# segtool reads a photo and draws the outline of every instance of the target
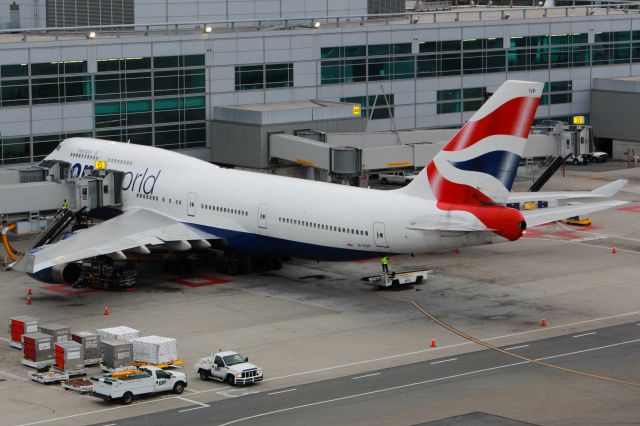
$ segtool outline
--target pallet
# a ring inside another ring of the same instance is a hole
[[[83,376],[87,374],[88,370],[86,367],[81,369],[72,370],[66,371],[62,371],[55,369],[53,369],[47,372],[38,373],[30,372],[28,374],[31,379],[32,380],[40,383],[47,384],[62,382],[76,376]]]
[[[137,370],[137,366],[129,366],[114,368],[107,366],[102,363],[100,363],[100,368],[103,372],[112,373],[122,372],[129,371],[133,371]]]
[[[134,365],[137,367],[151,366],[163,369],[168,368],[181,368],[181,365],[184,364],[184,361],[180,359],[177,360],[160,364],[153,364],[141,362],[138,362],[134,361]]]
[[[68,390],[76,392],[77,392],[81,394],[92,392],[92,385],[82,386],[76,386],[70,385],[64,382],[63,381],[62,386],[65,390]]]
[[[16,348],[22,350],[22,343],[20,342],[10,341],[9,343],[10,347]]]
[[[24,358],[21,359],[21,364],[39,370],[47,369],[51,368],[54,362],[53,360],[41,361],[34,361]]]
[[[102,360],[101,358],[93,358],[91,359],[85,359],[84,362],[85,366],[89,366],[96,365],[100,364]]]

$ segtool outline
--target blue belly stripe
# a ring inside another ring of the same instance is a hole
[[[188,225],[224,239],[231,250],[242,253],[268,254],[326,261],[345,261],[369,259],[392,253],[379,251],[366,251],[354,249],[332,247],[315,244],[299,242],[273,237],[245,232],[235,231],[193,223],[187,223]]]

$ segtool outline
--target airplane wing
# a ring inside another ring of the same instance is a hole
[[[218,239],[218,237],[187,225],[164,215],[145,209],[133,209],[111,219],[96,225],[53,244],[37,248],[26,254],[11,267],[16,270],[29,273],[33,273],[49,267],[102,255],[107,255],[142,246],[164,244],[170,242],[183,242],[191,240],[197,240]]]
[[[507,195],[505,202],[508,203],[541,200],[577,199],[582,198],[610,197],[613,196],[628,183],[628,180],[620,179],[590,191],[562,191],[540,192],[512,192]]]
[[[559,220],[567,219],[567,218],[591,213],[626,204],[628,203],[624,201],[609,200],[611,201],[607,201],[585,204],[569,205],[553,208],[545,208],[530,210],[525,210],[521,212],[525,218],[528,227],[531,227]]]

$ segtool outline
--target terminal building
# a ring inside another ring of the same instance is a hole
[[[335,107],[360,123],[337,129],[290,112],[286,133],[366,132],[458,128],[505,79],[544,81],[547,85],[536,117],[538,121],[551,120],[588,124],[593,120],[591,103],[595,80],[638,76],[640,68],[640,15],[635,3],[569,2],[555,6],[471,6],[448,2],[409,2],[394,0],[348,0],[320,2],[313,0],[18,0],[0,5],[0,35],[0,166],[39,162],[65,137],[88,136],[173,149],[210,161],[233,165],[245,155],[246,145],[218,130],[242,109],[247,124],[247,111],[266,105],[273,110],[283,110],[283,104],[326,103],[347,105],[349,109]]]

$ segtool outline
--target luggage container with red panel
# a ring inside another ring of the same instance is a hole
[[[10,346],[20,349],[22,348],[22,335],[26,333],[33,333],[38,331],[38,319],[25,315],[19,315],[21,316],[16,316],[9,319],[9,324]]]
[[[21,361],[22,364],[38,369],[47,368],[53,363],[53,338],[49,335],[39,332],[22,334],[23,357]]]
[[[55,363],[54,365],[57,370],[64,372],[80,370],[84,368],[84,361],[83,346],[79,343],[72,341],[68,341],[64,342],[58,342],[54,344],[55,356]]]
[[[79,331],[77,332],[73,332],[71,336],[72,340],[82,345],[84,350],[84,356],[85,366],[97,364],[101,361],[101,357],[100,336],[95,331]]]

